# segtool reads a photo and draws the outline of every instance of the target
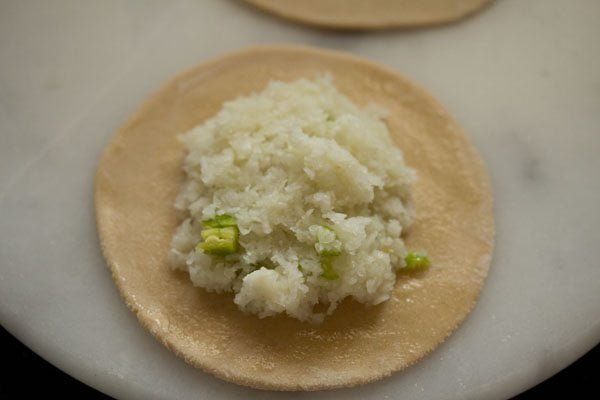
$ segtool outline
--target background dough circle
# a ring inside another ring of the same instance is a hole
[[[300,0],[243,0],[252,5],[281,17],[292,20],[322,27],[342,29],[381,29],[399,27],[410,27],[436,24],[453,21],[462,18],[475,12],[492,0]]]
[[[341,53],[305,48],[273,47],[251,49],[228,55],[180,74],[151,96],[110,141],[99,163],[96,179],[95,207],[102,250],[125,302],[147,329],[168,348],[191,364],[226,380],[253,387],[282,390],[314,390],[357,385],[378,379],[405,368],[431,351],[449,335],[472,309],[486,276],[493,246],[494,226],[490,183],[484,164],[458,125],[430,95],[407,79],[385,68],[360,58]],[[173,204],[183,178],[181,167],[184,151],[175,137],[216,114],[224,101],[262,90],[269,80],[292,80],[315,77],[330,72],[337,89],[360,106],[372,102],[387,108],[390,113],[386,121],[395,141],[403,151],[408,165],[417,171],[418,179],[413,191],[417,217],[406,238],[408,248],[426,249],[433,261],[432,269],[417,276],[399,274],[392,298],[379,306],[367,307],[352,301],[344,301],[335,313],[319,325],[306,324],[284,316],[261,319],[237,310],[230,294],[211,294],[194,287],[186,273],[169,270],[166,259],[170,241],[179,222]]]

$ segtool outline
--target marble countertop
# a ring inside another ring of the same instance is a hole
[[[297,399],[378,398],[478,399],[503,399],[521,392],[563,368],[600,341],[600,214],[595,210],[600,201],[600,23],[600,2],[593,0],[498,0],[481,13],[461,23],[428,29],[366,33],[327,32],[282,21],[233,0],[119,1],[86,2],[54,0],[45,2],[13,0],[0,2],[0,293],[0,322],[34,351],[78,379],[116,398],[141,399],[201,398],[280,399],[289,394],[255,391],[224,382],[185,365],[143,330],[121,300],[102,259],[95,230],[92,195],[95,163],[107,139],[146,96],[177,72],[228,51],[255,44],[294,43],[343,50],[362,55],[392,67],[423,85],[451,111],[468,132],[490,168],[496,200],[497,242],[491,270],[478,305],[464,324],[439,348],[416,366],[380,382],[348,390],[294,395]]]

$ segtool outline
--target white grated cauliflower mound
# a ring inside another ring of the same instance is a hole
[[[188,271],[194,285],[213,292],[234,291],[234,302],[244,311],[263,317],[284,313],[303,321],[318,322],[334,311],[340,301],[349,296],[362,303],[374,305],[388,300],[396,279],[395,272],[404,266],[406,252],[401,234],[414,218],[410,198],[410,188],[416,174],[405,165],[401,152],[393,144],[379,108],[360,109],[336,90],[328,76],[314,80],[304,79],[290,83],[271,82],[263,92],[225,103],[218,114],[180,137],[188,152],[183,166],[187,177],[175,204],[183,219],[171,242],[170,259],[173,266]],[[204,254],[197,246],[201,241],[202,222],[224,214],[234,216],[239,230],[239,247],[236,253],[224,256]],[[324,260],[329,262],[335,273],[333,278],[325,273]],[[325,305],[321,313],[314,310],[318,303]],[[337,255],[323,256],[325,250],[330,250]]]

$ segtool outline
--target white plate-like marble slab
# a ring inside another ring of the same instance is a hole
[[[426,86],[461,121],[490,167],[496,197],[497,245],[490,275],[476,309],[454,335],[431,355],[407,371],[371,385],[341,391],[295,395],[299,399],[429,398],[497,399],[510,397],[559,371],[600,341],[600,130],[600,2],[593,0],[499,0],[483,12],[459,24],[423,30],[374,33],[333,33],[290,24],[253,10],[235,0],[125,1],[12,1],[0,2],[0,315],[0,323],[40,355],[87,384],[118,398],[161,399],[179,398],[284,399],[286,394],[260,392],[229,384],[189,367],[151,338],[122,303],[101,256],[95,231],[92,199],[95,164],[106,140],[147,95],[175,73],[227,51],[262,43],[299,43],[354,52],[391,66]]]

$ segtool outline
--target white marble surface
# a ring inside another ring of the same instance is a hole
[[[490,167],[496,197],[497,247],[490,274],[476,310],[449,340],[418,365],[381,382],[350,390],[292,396],[298,399],[426,398],[499,399],[515,395],[560,370],[600,341],[600,215],[595,210],[600,201],[600,23],[599,0],[499,0],[486,11],[460,24],[424,30],[375,33],[331,33],[282,22],[232,0],[26,1],[0,1],[0,322],[33,350],[73,376],[117,398],[146,399],[194,398],[279,399],[290,395],[255,391],[229,384],[187,366],[150,337],[121,302],[99,251],[94,223],[92,197],[95,162],[107,138],[151,91],[174,73],[227,51],[258,43],[298,43],[340,49],[367,56],[405,73],[429,89],[463,124]]]

